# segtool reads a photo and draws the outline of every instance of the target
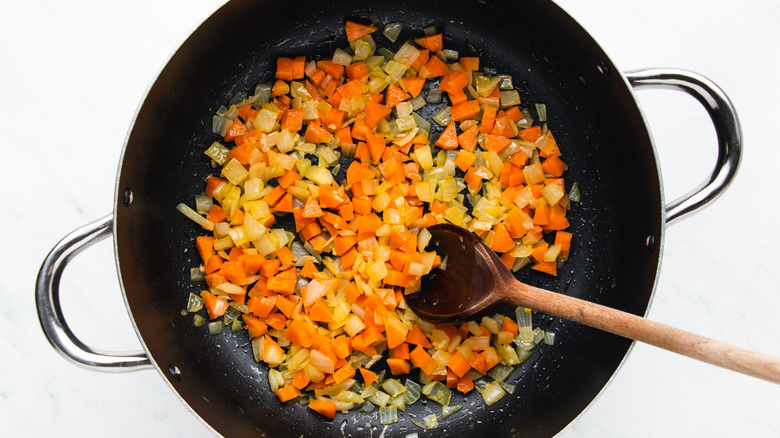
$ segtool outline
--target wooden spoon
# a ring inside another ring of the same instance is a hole
[[[493,251],[476,236],[463,228],[447,224],[440,224],[428,228],[432,236],[428,248],[436,251],[446,262],[446,269],[436,269],[423,277],[420,291],[406,296],[406,302],[420,318],[433,322],[452,322],[466,320],[480,314],[510,305],[525,307],[669,350],[707,363],[780,384],[780,359],[708,338],[615,309],[524,284],[515,279]]]

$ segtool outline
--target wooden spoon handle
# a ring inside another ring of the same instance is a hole
[[[505,290],[505,296],[512,304],[526,307],[625,337],[659,347],[704,362],[772,382],[780,384],[780,358],[767,355],[715,340],[657,322],[652,321],[639,316],[587,301],[537,288],[517,282],[510,290]]]

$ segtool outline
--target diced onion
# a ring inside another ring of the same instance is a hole
[[[487,384],[481,392],[486,405],[491,406],[506,395],[506,392],[498,381],[494,381]]]
[[[187,308],[187,312],[197,312],[203,308],[203,301],[200,296],[191,292],[189,296]]]
[[[214,229],[214,224],[199,214],[194,210],[185,204],[181,203],[177,205],[177,209],[183,214],[198,224],[205,229],[211,231]]]
[[[405,382],[405,386],[406,390],[404,394],[405,394],[405,401],[407,405],[413,404],[420,398],[421,394],[421,387],[418,383],[411,379],[407,379]]]
[[[344,50],[337,48],[334,53],[332,60],[333,63],[340,65],[347,66],[352,63],[352,56]]]
[[[398,421],[397,410],[395,406],[389,405],[391,406],[386,406],[380,407],[379,412],[379,418],[380,424],[384,424],[384,425],[396,423]]]
[[[442,406],[442,419],[445,419],[458,412],[462,409],[462,405],[451,405],[449,406]]]
[[[223,328],[222,321],[216,320],[218,321],[213,321],[208,323],[208,329],[210,334],[213,335],[217,335],[221,333]]]

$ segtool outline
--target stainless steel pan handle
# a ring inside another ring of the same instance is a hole
[[[39,319],[45,335],[54,348],[66,358],[78,365],[91,369],[113,372],[131,371],[150,368],[151,362],[144,351],[124,352],[107,352],[91,348],[79,340],[69,328],[62,313],[59,296],[59,287],[62,274],[70,259],[89,247],[111,235],[113,231],[113,214],[79,228],[66,236],[53,248],[44,261],[39,271],[36,283],[36,302]]]
[[[715,128],[718,141],[718,154],[714,170],[709,177],[698,186],[686,194],[666,205],[666,223],[670,225],[717,199],[730,184],[735,176],[739,166],[742,150],[742,137],[740,124],[735,109],[723,90],[710,80],[696,73],[675,69],[646,69],[626,72],[625,76],[634,89],[639,90],[645,88],[667,88],[686,92],[691,95],[704,106],[711,118]]]

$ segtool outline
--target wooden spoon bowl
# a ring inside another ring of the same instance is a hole
[[[420,291],[406,296],[406,302],[420,318],[433,322],[456,322],[471,319],[479,315],[511,305],[529,308],[652,345],[708,363],[755,377],[780,384],[780,359],[708,338],[615,309],[531,286],[518,281],[489,247],[480,239],[468,230],[449,224],[438,224],[427,229],[432,235],[428,248],[436,251],[443,261],[441,266],[422,278]]]

